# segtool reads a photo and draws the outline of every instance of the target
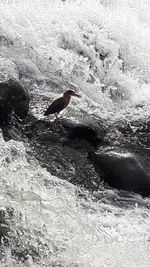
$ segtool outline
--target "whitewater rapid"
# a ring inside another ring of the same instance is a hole
[[[1,57],[0,70],[10,74],[19,79],[32,90],[37,91],[43,94],[50,94],[47,84],[50,80],[57,83],[59,87],[57,93],[62,91],[69,86],[83,92],[85,99],[81,104],[81,107],[86,108],[88,112],[93,112],[107,118],[114,116],[117,118],[121,116],[125,117],[129,113],[130,120],[137,116],[143,116],[141,111],[136,107],[144,106],[144,116],[149,116],[149,111],[148,106],[150,99],[149,89],[150,65],[149,59],[150,47],[150,35],[148,14],[150,10],[149,4],[146,0],[141,4],[141,0],[133,1],[126,0],[122,4],[118,1],[99,1],[95,0],[91,2],[87,0],[83,1],[65,1],[67,2],[46,0],[42,1],[38,0],[34,2],[24,0],[20,1],[1,1],[1,7],[0,12],[1,20],[0,24],[1,34],[5,37],[1,41]],[[108,55],[102,63],[99,54]],[[92,108],[88,106],[91,101]],[[103,93],[102,88],[107,88]],[[124,72],[122,68],[122,63],[124,66]],[[113,98],[109,97],[112,93]]]
[[[122,1],[112,0],[79,0],[62,1],[40,0],[15,0],[9,1],[0,0],[0,71],[9,74],[18,80],[33,94],[55,97],[69,87],[74,89],[82,95],[82,99],[78,104],[77,110],[83,109],[90,113],[112,121],[123,120],[134,120],[138,118],[149,118],[150,90],[150,17],[149,19],[150,5],[147,0],[126,0]],[[124,267],[129,266],[150,267],[150,217],[149,213],[150,199],[144,199],[138,195],[128,194],[121,196],[117,190],[107,190],[103,188],[92,197],[88,192],[83,192],[83,198],[79,193],[80,189],[52,175],[42,168],[31,154],[30,147],[21,142],[12,141],[6,142],[0,134],[0,188],[1,210],[13,209],[13,216],[10,227],[12,240],[10,246],[4,246],[4,256],[1,261],[1,267],[35,266],[96,267],[114,266]],[[19,238],[22,250],[29,247],[35,254],[34,260],[31,253],[25,262],[18,262],[10,252],[18,246]],[[40,104],[36,108],[32,107],[32,111],[38,118],[42,118],[43,110]],[[107,56],[102,63],[100,53]],[[40,258],[35,257],[39,252]]]

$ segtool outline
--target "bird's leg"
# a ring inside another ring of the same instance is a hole
[[[54,120],[60,123],[60,121],[58,117],[59,112],[58,112],[56,113],[55,114],[56,120]]]
[[[58,116],[58,112],[56,113],[55,114],[56,120],[59,120]]]

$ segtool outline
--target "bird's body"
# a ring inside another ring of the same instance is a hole
[[[61,97],[53,101],[52,103],[45,112],[45,114],[43,115],[47,116],[51,114],[55,114],[57,120],[59,118],[57,117],[60,111],[61,111],[68,106],[69,102],[70,102],[71,96],[75,96],[80,97],[80,96],[76,94],[71,90],[69,90],[65,92],[63,96],[64,97]]]
[[[48,108],[45,113],[44,115],[46,115],[44,116],[52,114],[54,113],[58,113],[66,107],[69,103],[70,99],[69,98],[68,104],[66,104],[62,96],[61,98],[59,98],[55,100],[54,101]]]

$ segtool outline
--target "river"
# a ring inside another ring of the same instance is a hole
[[[10,75],[20,81],[29,91],[32,95],[37,94],[52,97],[57,97],[67,88],[74,88],[82,97],[78,103],[77,110],[85,110],[89,113],[114,122],[119,120],[130,121],[150,117],[150,15],[150,3],[146,0],[68,0],[64,1],[56,0],[0,0],[0,71]],[[150,267],[150,199],[134,194],[125,194],[121,196],[117,190],[104,188],[91,196],[86,190],[81,198],[78,193],[79,187],[50,174],[46,169],[41,167],[30,151],[30,147],[21,141],[12,141],[5,142],[1,133],[0,138],[0,194],[1,204],[0,211],[6,211],[13,216],[8,218],[10,226],[10,242],[8,246],[2,243],[3,251],[1,261],[2,267],[104,267],[136,267]],[[43,119],[43,108],[40,104],[36,107],[31,107],[31,112],[38,118]],[[19,245],[24,256],[13,257],[13,252]]]

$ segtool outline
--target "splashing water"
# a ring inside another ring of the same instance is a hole
[[[150,4],[145,0],[126,0],[122,1],[112,0],[80,0],[60,1],[40,0],[30,1],[25,0],[7,1],[2,0],[0,4],[0,71],[10,74],[17,79],[34,93],[46,95],[62,93],[66,87],[74,88],[81,93],[83,97],[78,107],[102,117],[116,120],[120,117],[126,119],[145,118],[149,116],[150,85],[150,20],[149,16]],[[114,190],[105,190],[98,192],[100,201],[95,201],[87,194],[85,200],[79,198],[77,193],[78,189],[70,184],[51,175],[44,169],[42,169],[21,142],[10,141],[6,143],[1,136],[0,141],[1,145],[0,158],[0,187],[1,210],[10,216],[10,208],[12,212],[9,228],[9,246],[3,244],[4,255],[1,260],[1,266],[35,266],[100,267],[109,266],[113,267],[136,266],[146,267],[150,265],[149,246],[150,219],[149,212],[149,199],[144,200],[136,195],[123,200],[127,202],[132,199],[132,205],[112,205],[111,199],[116,200],[116,204],[120,201],[118,192]],[[25,251],[26,248],[27,258],[21,261],[22,254],[17,251]],[[142,113],[137,106],[143,105]]]
[[[10,221],[9,230],[10,248],[4,246],[5,256],[2,260],[2,266],[33,266],[60,266],[91,266],[110,266],[110,261],[114,267],[117,263],[121,266],[127,266],[128,262],[133,261],[133,252],[131,253],[132,246],[135,246],[134,256],[135,264],[131,265],[136,267],[138,261],[143,261],[143,256],[139,257],[139,251],[145,254],[145,267],[149,259],[149,240],[150,220],[148,208],[150,204],[149,199],[145,200],[138,196],[132,199],[136,205],[120,208],[109,203],[108,196],[119,201],[119,196],[112,190],[107,190],[104,192],[100,202],[93,202],[87,194],[88,200],[78,199],[76,192],[76,188],[65,181],[62,181],[51,175],[44,169],[42,169],[34,159],[28,157],[28,155],[23,144],[12,141],[6,143],[1,136],[0,170],[1,180],[0,199],[1,197],[1,209],[8,211],[12,210],[12,218]],[[16,261],[17,256],[18,262],[22,259],[18,250],[23,252],[27,249],[27,257],[24,265],[20,265]],[[138,202],[143,205],[146,204],[145,209],[138,207]],[[11,254],[9,248],[14,251],[14,258]],[[121,265],[122,260],[125,265]]]
[[[51,80],[56,82],[59,87],[59,91],[63,90],[67,87],[73,86],[82,91],[87,101],[93,103],[93,108],[92,112],[98,113],[102,116],[106,117],[114,115],[116,119],[121,114],[130,113],[130,118],[137,116],[149,116],[149,111],[148,107],[150,95],[149,91],[150,64],[149,60],[150,46],[149,13],[150,7],[146,0],[141,4],[141,0],[133,1],[126,0],[122,4],[118,1],[97,1],[95,0],[91,2],[87,0],[83,1],[43,1],[37,0],[33,2],[27,1],[2,1],[0,13],[1,17],[0,28],[1,37],[0,70],[12,74],[28,87],[46,94],[50,93],[51,89],[47,86],[47,82]],[[140,114],[136,109],[138,105],[146,106],[144,114]],[[92,108],[88,109],[88,104],[84,104],[90,113]],[[40,88],[36,83],[41,81]],[[80,106],[84,107],[83,102]]]

